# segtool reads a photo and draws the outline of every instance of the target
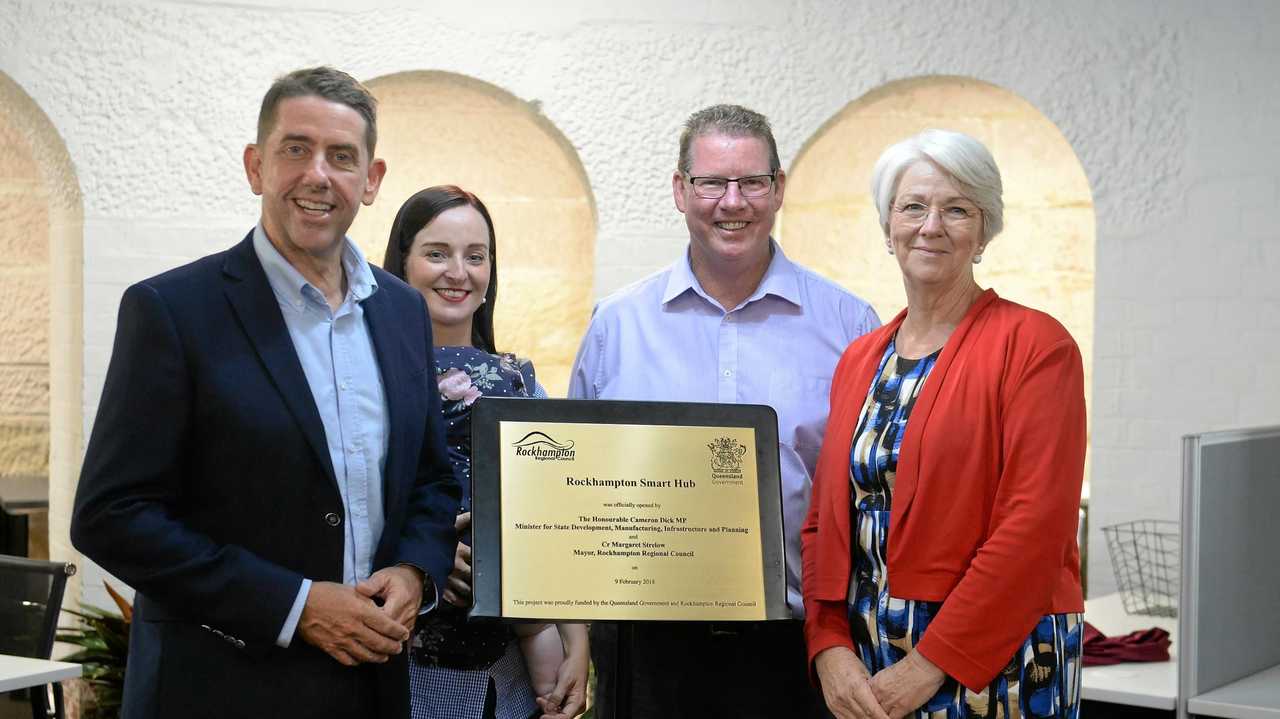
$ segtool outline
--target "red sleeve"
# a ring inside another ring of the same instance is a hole
[[[1003,417],[1000,444],[1002,464],[987,534],[958,585],[953,589],[916,649],[972,691],[981,691],[1003,668],[1048,607],[1076,531],[1086,443],[1086,421],[1081,357],[1075,343],[1068,335],[1031,357],[1022,367],[1007,367],[1008,376],[1002,398]]]
[[[811,683],[815,686],[819,685],[815,663],[816,656],[824,650],[839,646],[845,647],[856,653],[850,634],[850,624],[848,618],[848,607],[846,601],[831,601],[805,598],[806,616],[804,630],[808,653],[808,670]]]

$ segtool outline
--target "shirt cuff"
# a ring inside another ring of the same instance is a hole
[[[430,574],[417,565],[406,562],[401,562],[400,565],[410,567],[422,573],[423,580],[421,601],[418,614],[420,616],[430,613],[438,606],[439,598],[434,582]]]
[[[424,581],[422,601],[418,612],[419,616],[425,615],[435,610],[439,604],[439,596],[436,590],[434,582],[429,575],[425,575]]]
[[[276,645],[285,648],[289,647],[295,632],[308,596],[312,581],[304,578],[289,614],[288,614],[276,640]]]

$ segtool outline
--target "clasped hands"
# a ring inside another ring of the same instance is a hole
[[[396,565],[379,570],[354,587],[332,582],[312,582],[296,631],[303,640],[319,648],[344,665],[353,666],[363,663],[383,663],[401,652],[413,629],[422,597],[423,575],[419,569],[406,565]]]
[[[815,658],[815,666],[827,706],[838,719],[898,719],[909,715],[934,696],[946,678],[943,671],[916,651],[911,651],[900,661],[871,677],[861,659],[848,647],[833,647],[820,652]]]
[[[572,629],[567,630],[569,637],[561,636],[565,643],[565,657],[557,672],[556,686],[551,693],[535,698],[543,719],[569,719],[576,716],[585,709],[585,696],[589,657],[586,628],[582,625],[577,625]],[[458,607],[467,608],[472,604],[472,549],[461,541],[456,546],[454,567],[446,581],[442,596],[443,601]],[[460,536],[471,526],[471,512],[458,514],[454,527]]]

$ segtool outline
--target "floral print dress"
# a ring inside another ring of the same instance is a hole
[[[850,458],[852,549],[853,564],[848,606],[852,642],[872,676],[901,660],[921,639],[943,603],[896,598],[889,594],[887,548],[893,489],[901,443],[908,419],[939,353],[915,360],[898,356],[895,342],[888,344],[854,432]],[[957,719],[972,717],[1056,717],[1078,719],[1080,706],[1080,661],[1083,624],[1079,613],[1047,615],[1040,619],[1004,669],[980,692],[972,692],[949,676],[933,698],[911,715],[918,718]]]
[[[466,612],[442,601],[437,609],[421,618],[413,636],[410,669],[412,719],[468,719],[494,715],[499,719],[526,719],[538,711],[520,648],[508,626],[496,621],[467,622]],[[524,397],[546,397],[545,392],[537,385],[532,364],[511,354],[494,355],[473,347],[436,347],[435,355],[445,428],[448,457],[462,488],[459,513],[471,511],[471,408],[481,396]],[[469,529],[460,540],[469,545],[471,540]]]

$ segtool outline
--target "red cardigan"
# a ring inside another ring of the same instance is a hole
[[[892,503],[887,560],[890,592],[898,598],[944,602],[916,649],[972,691],[981,691],[1004,668],[1042,615],[1083,611],[1076,532],[1086,444],[1086,418],[1081,355],[1072,337],[1047,314],[1006,301],[989,289],[980,296],[947,341],[912,410],[901,445]],[[849,455],[853,432],[882,355],[906,315],[905,309],[889,324],[856,340],[845,352],[834,374],[829,421],[815,474],[810,510],[801,532],[806,635],[811,671],[816,654],[835,645],[852,648],[846,605],[851,573],[851,552]]]

